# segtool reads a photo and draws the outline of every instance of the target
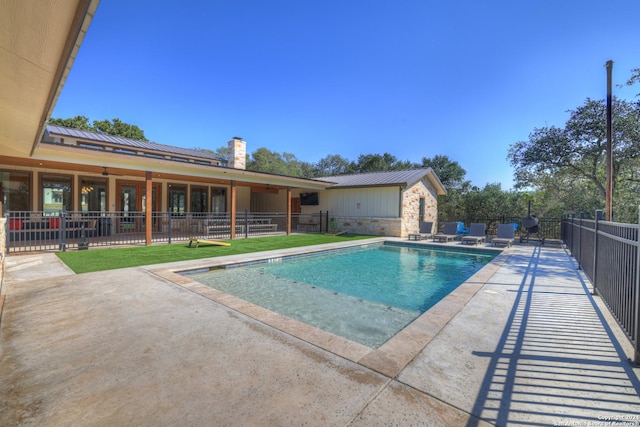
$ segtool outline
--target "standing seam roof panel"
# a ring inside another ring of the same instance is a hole
[[[420,169],[400,171],[376,172],[370,173],[336,176],[318,178],[316,179],[335,183],[332,188],[344,187],[363,186],[392,185],[409,185],[420,180],[426,175],[432,171],[431,167],[430,168]]]
[[[74,129],[53,125],[47,125],[47,132],[57,135],[68,136],[90,141],[96,141],[109,143],[119,145],[125,148],[137,148],[167,153],[199,158],[210,159],[226,162],[226,160],[211,154],[197,150],[170,146],[156,143],[136,140],[86,131]]]

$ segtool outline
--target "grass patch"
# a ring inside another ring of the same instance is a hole
[[[55,253],[63,262],[77,274],[122,268],[190,260],[265,251],[355,240],[370,238],[375,236],[353,235],[345,234],[337,236],[332,236],[321,234],[303,234],[299,235],[278,236],[233,240],[222,240],[231,243],[230,247],[220,246],[212,246],[203,244],[197,248],[187,246],[188,242],[135,247],[98,249],[79,251],[59,252]]]

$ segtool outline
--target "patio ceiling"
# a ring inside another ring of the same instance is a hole
[[[79,49],[85,34],[99,4],[99,0],[1,0],[0,5],[0,88],[0,152],[5,155],[19,157],[29,157],[40,142],[46,122],[50,116]]]

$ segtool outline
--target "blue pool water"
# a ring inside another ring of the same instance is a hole
[[[190,278],[229,294],[373,348],[378,347],[443,298],[496,256],[493,252],[449,250],[427,247],[406,246],[395,244],[376,244],[281,260],[281,259],[250,265],[188,273]]]

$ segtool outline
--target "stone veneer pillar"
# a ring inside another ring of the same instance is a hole
[[[419,211],[420,199],[425,199],[424,214],[424,221],[433,222],[433,232],[437,231],[437,196],[434,188],[424,179],[403,192],[403,206],[402,229],[400,233],[400,237],[406,237],[411,233],[417,233],[419,230]]]
[[[246,169],[246,142],[239,137],[233,137],[233,139],[228,142],[229,152],[229,167],[242,170]]]

